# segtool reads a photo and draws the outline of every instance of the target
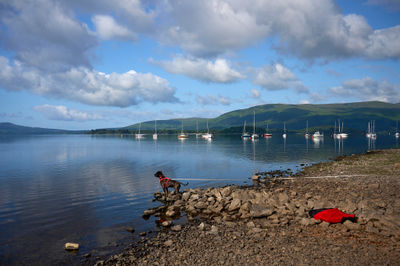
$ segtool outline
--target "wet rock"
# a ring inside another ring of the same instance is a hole
[[[129,226],[125,227],[125,229],[127,232],[134,233],[135,231],[136,230],[132,227]]]
[[[171,217],[175,216],[177,213],[176,211],[172,210],[167,210],[165,214],[166,216]]]
[[[172,221],[164,221],[160,224],[164,227],[168,227],[172,225]]]
[[[70,251],[74,251],[79,249],[79,244],[77,243],[73,243],[67,242],[69,243],[65,243],[65,250]]]

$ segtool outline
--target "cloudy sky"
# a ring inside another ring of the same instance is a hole
[[[6,121],[29,126],[70,129],[87,129],[125,126],[141,121],[187,117],[214,117],[229,111],[267,103],[334,103],[377,100],[395,103],[400,102],[400,0],[282,0],[278,1],[260,0],[122,0],[118,1],[98,0],[0,0],[0,122]]]

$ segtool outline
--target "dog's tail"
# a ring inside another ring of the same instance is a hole
[[[188,183],[178,182],[182,185],[186,186],[190,183],[186,182]]]

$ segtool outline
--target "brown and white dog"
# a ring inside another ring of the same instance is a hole
[[[185,185],[185,187],[188,183],[185,184],[175,180],[173,180],[165,176],[162,172],[163,171],[158,171],[153,175],[158,178],[159,178],[159,181],[164,193],[165,199],[167,199],[168,193],[168,188],[172,187],[173,188],[174,188],[176,194],[180,194],[180,189],[181,185]]]

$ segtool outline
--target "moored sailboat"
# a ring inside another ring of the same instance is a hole
[[[158,139],[157,128],[157,123],[155,119],[155,131],[153,135],[153,138],[154,140]]]
[[[284,132],[282,136],[284,139],[287,137],[286,129],[286,125],[284,121]]]
[[[371,120],[368,124],[367,130],[366,137],[370,139],[376,139],[377,137],[376,133],[375,132],[375,120]]]
[[[145,135],[146,134],[142,134],[140,133],[141,131],[141,123],[139,123],[139,126],[138,133],[135,134],[135,138],[138,139],[143,139]]]
[[[266,132],[264,133],[264,137],[267,138],[271,138],[272,136],[272,134],[268,132],[268,122],[267,125]]]
[[[348,134],[343,132],[343,125],[344,125],[343,121],[341,122],[339,118],[338,121],[338,133],[336,133],[336,121],[335,124],[335,132],[333,136],[335,137],[333,138],[340,139],[347,138],[348,136]]]
[[[305,135],[305,138],[309,138],[308,125],[308,119],[306,122],[306,129],[304,137]]]
[[[211,140],[213,137],[213,135],[209,132],[208,121],[207,119],[207,133],[203,134],[202,137],[204,139]]]
[[[253,123],[253,134],[251,135],[251,139],[254,140],[258,139],[259,137],[259,135],[255,133],[255,112],[254,110]]]
[[[247,139],[251,138],[251,135],[247,132],[246,131],[246,121],[245,119],[244,123],[242,135],[241,134],[242,139]]]
[[[196,121],[196,135],[195,133],[196,138],[200,138],[202,134],[200,132],[199,134],[198,125],[198,121]]]
[[[181,132],[178,136],[178,139],[187,139],[188,138],[188,134],[184,133],[183,128],[183,119],[182,122],[182,127]]]

